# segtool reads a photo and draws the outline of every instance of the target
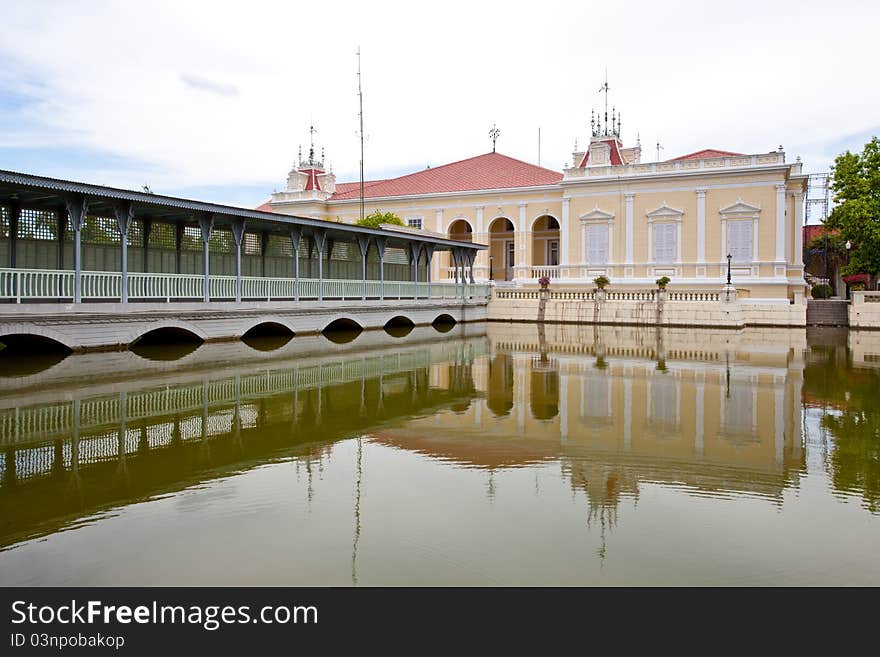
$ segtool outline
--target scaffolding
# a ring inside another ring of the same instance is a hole
[[[830,173],[814,173],[809,175],[808,181],[807,192],[805,201],[806,205],[806,225],[824,223],[829,213],[829,181]]]

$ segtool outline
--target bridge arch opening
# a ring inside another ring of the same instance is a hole
[[[415,326],[414,322],[409,318],[402,316],[395,316],[384,325],[384,330],[393,337],[404,337],[410,333]]]
[[[0,377],[19,377],[37,373],[46,370],[60,362],[72,353],[71,349],[59,341],[43,336],[28,334],[8,334],[0,337]]]
[[[449,332],[457,323],[455,319],[450,315],[444,313],[436,317],[432,323],[433,328],[441,333]]]
[[[244,333],[241,339],[245,344],[254,349],[260,351],[273,351],[282,347],[288,343],[294,335],[294,332],[287,326],[278,322],[267,321],[257,324]]]
[[[163,361],[180,359],[196,350],[204,341],[201,337],[189,330],[180,327],[168,326],[151,330],[138,337],[129,344],[129,349],[138,355],[149,360],[158,360]]]
[[[326,338],[335,343],[340,344],[351,342],[359,336],[364,330],[362,326],[353,320],[346,318],[339,318],[327,325],[321,332]]]

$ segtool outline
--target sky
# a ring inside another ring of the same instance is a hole
[[[146,185],[156,192],[253,208],[282,186],[301,146],[308,151],[310,123],[339,181],[357,180],[359,167],[357,49],[361,50],[365,136],[365,172],[368,179],[399,175],[489,152],[491,126],[499,127],[498,152],[537,164],[539,127],[541,132],[540,164],[558,171],[570,164],[575,140],[582,146],[589,140],[590,110],[604,107],[600,88],[608,71],[609,103],[621,111],[625,146],[641,138],[644,162],[657,159],[656,141],[663,160],[707,147],[756,154],[783,146],[790,161],[800,155],[807,171],[827,171],[838,152],[860,149],[871,136],[880,134],[880,85],[875,84],[877,28],[880,23],[880,2],[746,1],[734,3],[674,2],[439,2],[171,2],[57,2],[0,0],[4,24],[0,47],[0,168],[136,189]]]

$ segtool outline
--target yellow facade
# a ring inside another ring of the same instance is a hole
[[[390,211],[425,230],[490,245],[474,262],[473,274],[476,280],[510,281],[524,285],[535,285],[539,277],[548,276],[556,285],[591,286],[595,276],[606,275],[616,287],[653,287],[658,276],[669,276],[671,288],[716,289],[726,283],[729,252],[739,254],[729,268],[740,298],[783,302],[803,296],[802,229],[806,178],[799,162],[786,163],[782,150],[752,155],[717,155],[643,164],[636,160],[627,163],[567,167],[558,183],[537,186],[365,198],[365,212]],[[359,198],[334,199],[330,192],[277,193],[269,204],[274,211],[354,223],[361,213]],[[455,277],[452,264],[445,255],[433,258],[432,276],[435,280]],[[602,244],[591,244],[591,240],[608,240]]]

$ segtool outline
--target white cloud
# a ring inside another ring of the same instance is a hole
[[[659,136],[669,157],[707,147],[759,153],[783,144],[790,156],[803,155],[808,169],[828,167],[827,147],[879,127],[880,88],[869,82],[880,9],[865,3],[749,2],[732,5],[693,3],[453,3],[177,3],[5,3],[3,56],[8,63],[2,80],[6,89],[32,98],[21,134],[3,136],[5,144],[50,144],[103,152],[147,163],[148,173],[103,171],[102,181],[139,186],[147,178],[156,189],[197,185],[248,185],[284,179],[300,143],[307,144],[310,119],[319,130],[318,140],[341,179],[355,178],[358,164],[355,50],[362,46],[368,174],[385,175],[411,163],[435,165],[489,151],[488,131],[495,120],[502,131],[498,150],[529,161],[537,160],[537,129],[542,127],[543,165],[558,169],[569,160],[574,139],[587,140],[590,110],[602,102],[597,90],[608,67],[612,102],[623,113],[625,142],[640,134],[648,160]]]

